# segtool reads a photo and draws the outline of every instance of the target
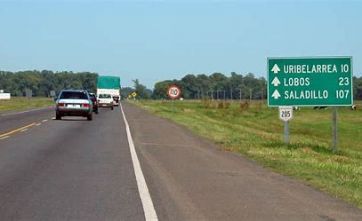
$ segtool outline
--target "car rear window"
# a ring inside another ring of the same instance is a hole
[[[111,98],[111,95],[109,94],[101,94],[100,93],[99,98]]]
[[[61,93],[60,99],[88,99],[88,97],[86,93],[84,92],[73,92],[65,91]]]

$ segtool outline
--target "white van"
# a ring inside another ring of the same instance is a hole
[[[112,109],[110,110],[113,110],[114,102],[112,95],[110,94],[100,93],[102,94],[97,94],[98,106],[101,107],[108,107]]]

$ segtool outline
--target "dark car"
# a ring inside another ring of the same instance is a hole
[[[87,117],[87,120],[92,120],[93,105],[90,97],[87,91],[83,90],[63,90],[59,95],[56,101],[56,119],[60,121],[63,116],[80,116]]]
[[[98,108],[98,104],[96,95],[93,93],[89,93],[91,101],[92,101],[93,105],[93,113],[94,111],[97,115],[99,113]]]
[[[114,103],[113,101],[114,106],[119,106],[120,98],[118,95],[113,95],[113,99]]]

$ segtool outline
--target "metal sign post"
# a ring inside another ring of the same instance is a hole
[[[285,121],[284,124],[284,143],[288,145],[289,143],[289,121]]]
[[[337,118],[337,107],[335,107],[333,108],[332,119],[332,138],[333,136],[332,144],[332,148],[333,152],[337,152],[338,150],[338,146],[337,148],[338,142],[338,135]]]

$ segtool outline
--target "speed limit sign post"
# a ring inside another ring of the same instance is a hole
[[[170,85],[168,88],[167,94],[169,98],[173,100],[178,99],[181,95],[181,89],[176,85]]]
[[[283,122],[284,120],[284,140],[285,144],[289,144],[289,119],[290,121],[293,117],[293,107],[291,106],[279,106],[279,117]]]
[[[168,97],[173,101],[177,99],[181,96],[181,89],[176,85],[170,85],[168,88],[167,93]],[[174,102],[172,102],[172,108],[173,112],[176,112]]]

